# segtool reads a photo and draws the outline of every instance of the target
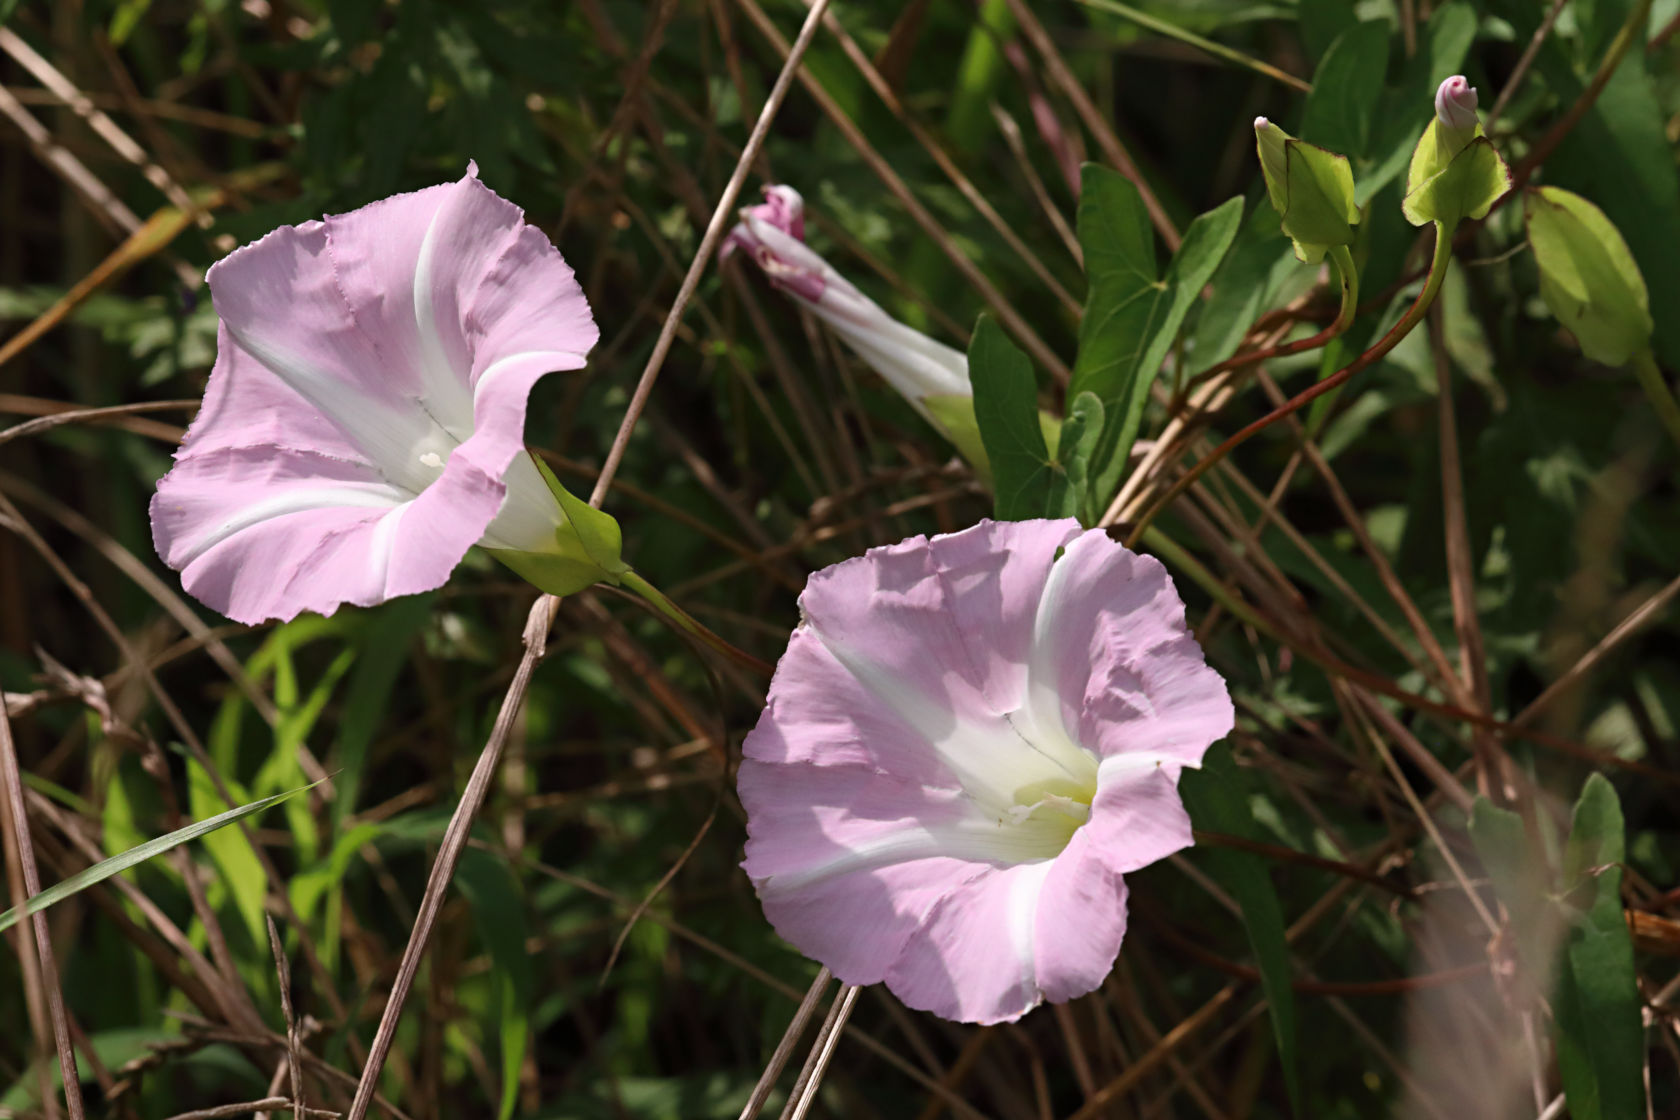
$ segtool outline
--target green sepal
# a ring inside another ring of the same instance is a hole
[[[1584,354],[1592,360],[1614,366],[1623,365],[1649,344],[1654,328],[1645,281],[1623,237],[1603,212],[1586,198],[1556,187],[1544,187],[1525,193],[1525,224],[1539,270],[1541,295],[1556,318],[1575,335]]]
[[[1406,219],[1416,227],[1437,221],[1449,232],[1465,219],[1479,220],[1487,215],[1494,203],[1511,189],[1512,177],[1508,166],[1478,126],[1467,140],[1441,125],[1439,119],[1432,119],[1417,143],[1408,172],[1406,190],[1402,206]]]
[[[989,485],[992,477],[990,466],[975,417],[973,397],[965,394],[938,394],[922,397],[922,403],[936,426],[956,448],[982,481]]]
[[[1351,166],[1345,157],[1288,135],[1270,122],[1255,128],[1257,148],[1270,200],[1281,216],[1283,232],[1292,239],[1298,259],[1309,264],[1320,262],[1331,246],[1352,244],[1359,213],[1355,200]]]
[[[621,575],[631,569],[622,559],[622,535],[616,519],[573,496],[561,483],[542,459],[533,455],[532,459],[564,513],[564,522],[556,531],[552,551],[538,552],[485,548],[487,553],[544,592],[558,596],[569,595],[600,582],[617,584]]]

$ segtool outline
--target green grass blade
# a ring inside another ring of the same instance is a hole
[[[9,929],[23,917],[37,913],[84,890],[182,844],[205,836],[314,787],[312,784],[266,798],[230,810],[208,819],[196,822],[173,832],[146,842],[88,868],[44,890],[29,900],[22,909],[14,908],[0,915],[0,933]]]

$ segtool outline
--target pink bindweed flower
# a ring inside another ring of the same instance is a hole
[[[1473,132],[1478,123],[1477,111],[1478,103],[1477,90],[1469,85],[1467,79],[1461,75],[1454,75],[1444,80],[1438,88],[1435,97],[1435,105],[1438,121],[1445,127],[1459,133]]]
[[[766,203],[741,210],[741,221],[729,234],[723,253],[745,250],[771,281],[817,315],[931,423],[944,429],[943,418],[928,406],[929,398],[973,398],[966,355],[893,318],[804,243],[803,199],[793,187],[774,185],[765,187]]]
[[[1190,823],[1177,791],[1177,777],[1233,726],[1233,709],[1225,686],[1185,627],[1184,609],[1163,566],[1071,521],[983,522],[962,532],[878,548],[814,574],[800,600],[803,617],[775,671],[766,711],[745,742],[738,788],[749,817],[745,867],[777,932],[849,983],[884,982],[908,1005],[957,1020],[991,1023],[1015,1019],[1043,1000],[1065,1001],[1097,988],[1116,960],[1126,923],[1125,875],[1193,843]]]
[[[215,264],[208,277],[220,322],[217,358],[200,412],[150,505],[156,548],[195,597],[236,620],[288,619],[307,609],[329,614],[343,603],[363,605],[439,587],[472,545],[546,556],[576,554],[561,507],[523,444],[527,400],[535,382],[550,371],[579,369],[598,336],[586,299],[559,252],[515,207],[481,184],[474,165],[460,181],[385,199],[349,213],[278,229]]]

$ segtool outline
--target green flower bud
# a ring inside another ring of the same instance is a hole
[[[1584,354],[1595,361],[1612,366],[1623,365],[1648,345],[1653,329],[1646,285],[1623,237],[1601,210],[1582,196],[1553,186],[1525,192],[1525,224],[1539,269],[1541,294],[1554,316],[1575,335]]]
[[[1294,241],[1296,256],[1305,263],[1318,263],[1332,246],[1352,244],[1359,212],[1354,200],[1353,180],[1348,159],[1290,136],[1262,116],[1254,121],[1259,157],[1271,202],[1282,217],[1282,230]]]
[[[1459,75],[1443,81],[1436,94],[1436,112],[1415,148],[1408,173],[1403,212],[1414,226],[1438,222],[1451,231],[1464,218],[1483,219],[1496,201],[1510,189],[1511,176],[1508,168],[1476,121],[1476,91]]]

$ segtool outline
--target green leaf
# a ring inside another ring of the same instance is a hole
[[[1363,157],[1369,148],[1377,104],[1382,94],[1390,43],[1390,33],[1386,22],[1372,21],[1353,24],[1339,36],[1324,55],[1314,73],[1311,92],[1307,95],[1300,127],[1301,138],[1354,159]]]
[[[185,843],[205,836],[315,787],[311,785],[289,791],[229,810],[214,817],[191,824],[168,834],[146,842],[92,866],[46,889],[29,899],[21,911],[15,908],[0,915],[0,933],[10,928],[22,917],[37,913],[86,889]]]
[[[1315,60],[1319,60],[1338,38],[1358,22],[1354,6],[1345,0],[1300,0],[1298,7],[1300,30],[1308,55]]]
[[[1294,240],[1296,257],[1306,264],[1319,262],[1331,246],[1351,244],[1359,214],[1354,202],[1354,189],[1350,165],[1346,158],[1295,138],[1269,122],[1257,121],[1255,128],[1257,150],[1271,203],[1281,217],[1283,232]]]
[[[1525,222],[1540,274],[1541,294],[1555,317],[1576,336],[1585,355],[1607,365],[1623,365],[1648,344],[1654,329],[1645,282],[1622,235],[1598,207],[1574,192],[1547,186],[1525,193]]]
[[[1265,861],[1257,854],[1233,848],[1208,846],[1197,850],[1197,862],[1238,902],[1265,992],[1289,1096],[1297,1114],[1301,1111],[1297,1064],[1297,1024],[1290,955],[1282,909]],[[1239,774],[1226,747],[1218,745],[1207,753],[1199,770],[1186,770],[1180,781],[1180,790],[1195,827],[1256,840],[1261,838],[1241,785]]]
[[[1680,177],[1665,130],[1667,114],[1643,49],[1630,50],[1595,102],[1545,163],[1546,180],[1590,196],[1612,222],[1632,235],[1630,247],[1650,289],[1653,305],[1660,308],[1680,307]],[[1568,53],[1555,37],[1546,40],[1534,63],[1559,105],[1571,105],[1585,90]],[[1528,42],[1545,10],[1524,0],[1489,0],[1488,8],[1512,24],[1519,42]],[[1680,316],[1658,315],[1655,334],[1656,349],[1666,365],[1680,368]]]
[[[494,996],[491,1011],[497,1022],[497,1037],[501,1057],[502,1089],[498,1112],[499,1120],[510,1120],[518,1104],[519,1072],[530,1036],[530,1009],[533,981],[526,945],[527,923],[518,884],[505,862],[475,848],[463,853],[456,880],[470,906],[480,937],[489,953]]]
[[[1231,356],[1263,310],[1269,307],[1280,282],[1298,269],[1290,243],[1281,235],[1280,216],[1269,206],[1257,206],[1251,211],[1233,248],[1211,281],[1212,295],[1199,314],[1192,353],[1195,357],[1187,372],[1200,373]]]
[[[1082,392],[1073,400],[1069,416],[1060,428],[1057,456],[1058,471],[1052,477],[1046,513],[1049,517],[1076,517],[1087,527],[1092,526],[1101,512],[1091,507],[1088,482],[1090,460],[1100,440],[1105,415],[1102,403],[1094,393]]]
[[[1079,348],[1069,389],[1070,398],[1089,390],[1103,403],[1105,420],[1096,450],[1088,461],[1092,502],[1100,506],[1117,487],[1138,431],[1148,392],[1190,306],[1230,248],[1241,222],[1242,200],[1236,197],[1195,219],[1164,278],[1158,274],[1152,229],[1136,188],[1117,172],[1088,163],[1083,170],[1083,189],[1078,212],[1079,237],[1084,254],[1089,287],[1079,333]]]
[[[1587,904],[1567,944],[1556,1003],[1557,1061],[1570,1113],[1574,1120],[1641,1120],[1646,1114],[1643,1081],[1644,1036],[1632,941],[1624,916],[1620,892],[1624,854],[1624,819],[1613,787],[1602,775],[1591,774],[1576,805],[1564,858],[1564,880],[1571,896],[1583,896]]]
[[[264,904],[267,888],[266,874],[252,844],[241,831],[231,831],[206,836],[205,847],[220,874],[217,882],[230,894],[253,945],[262,945],[267,935]],[[202,819],[213,814],[227,804],[206,770],[196,760],[188,758],[187,765],[189,804],[193,813]],[[247,794],[229,778],[223,777],[232,798],[245,801]]]
[[[156,1052],[179,1040],[180,1035],[172,1031],[144,1028],[118,1028],[93,1033],[77,1041],[76,1047],[82,1062],[91,1065],[94,1059],[102,1069],[117,1069],[137,1060],[156,1056]],[[0,1109],[6,1114],[12,1113],[33,1115],[38,1114],[40,1090],[43,1080],[55,1091],[63,1087],[62,1068],[55,1055],[48,1053],[37,1067],[26,1070],[0,1098]]]
[[[1498,898],[1508,914],[1520,957],[1537,982],[1545,986],[1553,971],[1553,960],[1557,946],[1556,921],[1549,912],[1552,908],[1545,860],[1534,850],[1518,813],[1496,807],[1485,797],[1476,798],[1469,821],[1469,834]]]
[[[1021,520],[1043,516],[1049,504],[1053,471],[1038,418],[1036,383],[1030,362],[988,315],[980,316],[969,345],[969,371],[974,390],[973,411],[993,477],[995,516],[1001,520]]]
[[[531,456],[561,505],[571,532],[591,562],[610,575],[625,572],[630,568],[622,559],[622,532],[616,520],[608,514],[575,497],[558,480],[540,457]]]
[[[1461,220],[1485,218],[1495,201],[1511,189],[1511,174],[1503,159],[1477,127],[1475,136],[1459,150],[1437,119],[1432,119],[1415,147],[1402,208],[1409,223],[1419,226],[1438,221],[1449,233]]]

